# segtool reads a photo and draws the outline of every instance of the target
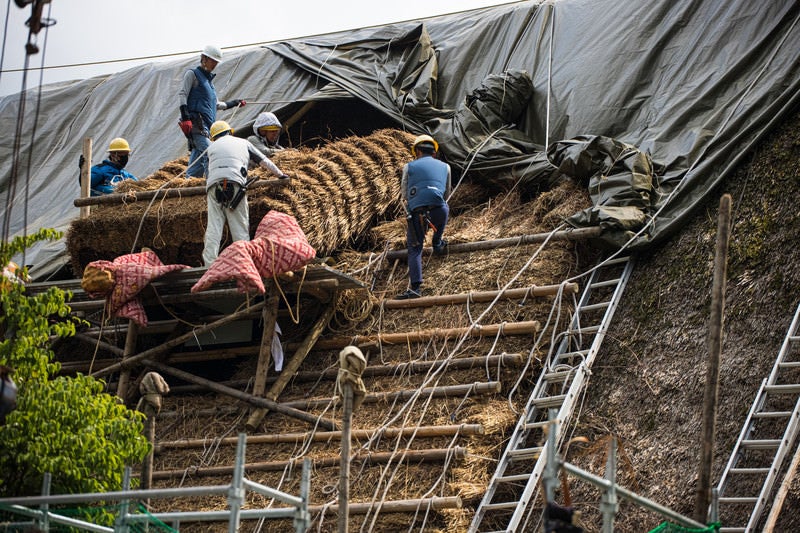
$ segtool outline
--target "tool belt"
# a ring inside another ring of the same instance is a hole
[[[244,195],[243,187],[239,184],[226,179],[214,185],[214,196],[218,203],[224,208],[235,209],[238,205]]]

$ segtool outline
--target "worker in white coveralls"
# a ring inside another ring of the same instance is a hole
[[[262,112],[257,117],[252,127],[254,134],[247,139],[270,158],[277,152],[284,149],[279,143],[279,138],[282,131],[282,125],[276,115],[271,112]]]
[[[226,220],[233,240],[250,240],[249,229],[249,211],[246,197],[247,169],[250,162],[261,166],[282,179],[289,178],[274,163],[247,140],[234,137],[232,127],[225,121],[216,121],[211,125],[210,132],[212,143],[208,149],[209,168],[206,186],[207,194],[207,224],[203,254],[204,266],[208,266],[218,257],[223,228]]]
[[[179,126],[186,137],[191,151],[186,174],[186,178],[207,176],[207,150],[210,144],[209,133],[210,126],[215,122],[217,110],[225,110],[243,106],[247,103],[239,98],[224,102],[218,100],[213,81],[215,75],[213,71],[222,60],[222,51],[218,46],[209,45],[203,48],[200,58],[200,66],[185,71],[178,93],[180,115]]]
[[[432,242],[434,255],[444,255],[447,251],[447,241],[442,238],[449,218],[449,208],[447,200],[451,192],[451,166],[435,158],[439,145],[430,135],[419,135],[414,141],[411,151],[415,159],[404,166],[402,171],[401,190],[406,204],[407,218],[407,256],[410,286],[405,292],[394,297],[401,300],[419,298],[423,295],[422,252],[426,234],[429,228],[433,229]]]

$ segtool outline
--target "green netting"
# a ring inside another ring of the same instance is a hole
[[[668,522],[664,522],[648,533],[717,533],[721,525],[719,522],[714,522],[703,528],[689,528]]]

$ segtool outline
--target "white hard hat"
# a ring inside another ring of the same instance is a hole
[[[260,135],[259,134],[258,130],[263,127],[275,127],[281,130],[282,126],[276,115],[270,112],[261,112],[257,117],[253,125],[253,131],[256,135]]]
[[[217,46],[212,45],[208,45],[203,48],[202,54],[220,63],[222,62],[222,53],[221,49]]]

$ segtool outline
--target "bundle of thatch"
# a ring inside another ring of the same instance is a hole
[[[293,178],[286,186],[257,188],[247,192],[250,211],[251,233],[268,211],[274,209],[294,216],[318,254],[324,255],[359,237],[379,219],[400,205],[400,177],[402,166],[411,159],[410,146],[414,136],[401,130],[384,129],[364,137],[348,137],[315,149],[286,150],[275,154],[272,161]],[[94,207],[90,217],[73,221],[67,234],[67,246],[75,273],[79,275],[89,262],[99,259],[111,259],[147,247],[153,249],[165,264],[202,265],[201,255],[206,223],[206,196],[200,195],[132,202]],[[149,177],[138,182],[123,182],[117,192],[203,186],[205,179],[182,179],[187,161],[185,157],[168,163]],[[249,174],[268,179],[275,178],[258,167]]]

